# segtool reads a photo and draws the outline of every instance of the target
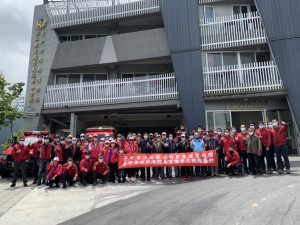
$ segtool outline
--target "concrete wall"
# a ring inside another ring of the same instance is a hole
[[[56,34],[50,27],[50,21],[47,15],[45,5],[37,5],[34,11],[32,32],[31,47],[29,58],[27,85],[26,93],[25,108],[24,112],[26,116],[23,123],[23,130],[37,130],[42,129],[42,125],[43,119],[40,115],[41,107],[42,109],[44,95],[48,81],[51,69],[52,62],[59,42]],[[42,67],[42,73],[36,73],[36,77],[41,77],[41,83],[31,83],[32,79],[33,60],[36,38],[36,32],[39,31],[36,27],[36,21],[41,18],[47,19],[47,26],[42,30],[46,33],[44,37],[39,36],[39,42],[42,38],[45,41],[44,44],[39,43],[39,49],[43,48],[44,50],[43,54],[38,53],[38,58],[43,57],[43,63],[37,63],[36,68]],[[29,103],[30,93],[32,91],[34,94],[33,99],[39,98],[39,102]],[[35,88],[39,87],[40,91],[39,93],[35,90],[30,90],[33,84]]]

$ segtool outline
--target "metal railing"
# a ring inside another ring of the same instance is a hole
[[[49,2],[46,6],[47,12],[50,18],[51,22],[51,28],[58,28],[78,25],[109,20],[139,15],[152,13],[160,11],[159,0],[94,0],[65,0],[60,2]]]
[[[205,50],[220,48],[224,48],[265,43],[267,42],[267,37],[266,32],[263,26],[261,18],[257,12],[250,12],[250,13],[234,15],[219,17],[212,19],[205,19],[201,20],[200,27],[201,31],[202,49]]]
[[[172,98],[178,97],[177,83],[173,72],[168,74],[164,74],[137,78],[128,78],[111,80],[88,82],[72,84],[51,85],[47,86],[44,101],[44,108],[57,107],[72,106],[81,105],[102,104],[117,103],[138,101],[145,100],[150,100]]]
[[[228,93],[249,92],[257,92],[264,91],[279,90],[284,88],[282,81],[280,77],[278,69],[274,62],[270,61],[271,62],[255,63],[246,64],[227,66],[215,67],[203,68],[204,88],[204,94],[224,94]]]
[[[199,0],[199,4],[205,4],[212,3],[221,2],[228,1],[226,0]]]

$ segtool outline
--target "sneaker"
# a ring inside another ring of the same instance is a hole
[[[38,179],[37,186],[40,186],[41,184],[41,180],[39,180]]]
[[[284,172],[282,170],[278,170],[278,174],[282,174]]]
[[[66,185],[63,185],[63,189],[66,189]]]
[[[292,173],[290,171],[290,169],[286,169],[287,174],[288,174]]]
[[[37,183],[37,179],[34,179],[33,184],[36,184]]]
[[[132,176],[131,181],[133,181],[134,183],[135,179],[134,176],[133,178]]]
[[[126,179],[124,179],[123,178],[122,183],[125,183]]]
[[[27,187],[27,182],[24,182],[23,185],[25,187]]]
[[[13,181],[10,187],[15,187],[16,185],[15,181],[14,183]]]
[[[45,184],[45,180],[43,178],[42,183],[43,184]]]
[[[105,180],[103,180],[102,179],[101,184],[105,184]]]

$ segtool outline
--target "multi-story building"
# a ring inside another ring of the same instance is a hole
[[[288,143],[291,151],[298,151],[298,128],[300,116],[295,113],[300,109],[296,86],[299,79],[295,70],[300,64],[296,62],[297,54],[294,50],[300,48],[296,38],[298,30],[294,32],[284,27],[289,18],[300,19],[296,11],[288,12],[294,7],[283,7],[282,1],[257,0],[95,0],[67,0],[63,1],[47,1],[35,7],[30,58],[25,110],[27,116],[23,126],[25,130],[48,129],[54,132],[77,134],[88,127],[110,125],[122,132],[129,130],[149,131],[160,130],[172,131],[183,122],[189,130],[201,124],[209,129],[216,127],[226,128],[261,121],[267,122],[274,118],[287,122],[290,126],[288,133]],[[276,16],[276,9],[290,15]],[[295,2],[287,0],[285,4],[291,5]]]

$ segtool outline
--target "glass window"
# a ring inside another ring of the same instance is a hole
[[[69,75],[56,75],[56,84],[67,84],[68,76]]]
[[[224,66],[231,65],[236,65],[238,64],[237,59],[237,54],[236,52],[234,53],[223,53],[223,62]]]
[[[208,53],[207,55],[208,67],[222,66],[222,57],[221,53]]]
[[[107,80],[107,74],[97,74],[96,73],[95,78],[96,81],[103,80]]]
[[[69,41],[69,37],[67,36],[60,36],[59,39],[60,37],[60,42],[64,43],[62,42],[68,42]]]
[[[220,128],[224,130],[225,129],[230,128],[231,125],[230,120],[230,113],[228,112],[214,112],[214,116],[215,126],[216,128]]]
[[[240,6],[233,6],[233,15],[237,15],[241,13],[240,10]]]
[[[269,62],[270,60],[270,52],[256,52],[256,62]]]
[[[85,35],[85,39],[90,39],[98,37],[95,35]]]
[[[135,76],[132,74],[122,74],[122,78],[133,78]]]
[[[80,83],[80,74],[70,74],[69,77],[68,81],[69,85],[71,83]]]
[[[250,11],[253,12],[257,12],[257,10],[256,5],[250,5]]]
[[[241,60],[241,64],[254,63],[255,63],[255,53],[253,52],[241,52],[240,55]]]
[[[207,116],[208,130],[213,130],[215,128],[214,125],[214,119],[213,112],[209,112],[208,111]]]
[[[139,73],[134,75],[136,76],[134,77],[145,77],[147,75],[143,73]]]
[[[82,40],[82,35],[75,35],[71,36],[71,41],[75,41]]]
[[[214,20],[214,7],[210,6],[204,6],[204,10],[205,18],[206,22],[213,22]]]
[[[95,80],[95,75],[93,74],[83,74],[82,78],[82,82],[90,82]]]

